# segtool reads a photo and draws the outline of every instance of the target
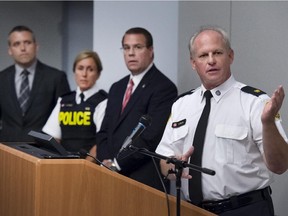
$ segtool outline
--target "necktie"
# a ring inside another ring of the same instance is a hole
[[[125,93],[124,98],[122,105],[122,113],[127,104],[131,96],[134,84],[133,80],[131,78],[130,80]]]
[[[84,101],[85,96],[83,92],[81,92],[80,95],[81,100],[80,103],[83,103]]]
[[[21,72],[22,79],[20,87],[20,92],[18,100],[22,111],[22,115],[24,116],[28,106],[28,101],[30,94],[29,82],[28,78],[29,72],[26,70],[25,70]]]
[[[202,162],[202,156],[203,148],[205,137],[208,120],[211,104],[210,105],[210,100],[212,96],[211,92],[208,89],[204,94],[205,99],[206,97],[206,103],[199,120],[196,129],[193,142],[193,145],[195,149],[193,154],[190,159],[190,163],[199,166],[201,166]],[[189,183],[189,191],[191,202],[196,205],[198,205],[203,199],[202,188],[201,177],[201,173],[197,171],[190,169],[189,172],[191,176],[192,174],[192,178]]]

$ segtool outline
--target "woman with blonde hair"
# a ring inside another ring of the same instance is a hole
[[[88,151],[95,144],[96,134],[100,129],[105,112],[107,101],[107,93],[103,90],[101,90],[97,87],[96,82],[99,78],[102,70],[102,63],[97,53],[89,50],[84,50],[76,56],[73,66],[74,75],[77,86],[76,90],[68,93],[59,98],[58,102],[51,114],[43,129],[44,132],[52,136],[62,144],[67,151],[75,153],[83,149]]]

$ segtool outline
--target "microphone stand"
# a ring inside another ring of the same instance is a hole
[[[200,172],[210,175],[215,175],[215,171],[205,168],[199,167],[199,166],[188,163],[186,161],[182,161],[175,158],[170,158],[150,151],[144,148],[139,148],[132,145],[130,145],[127,147],[131,150],[133,150],[145,155],[159,159],[167,160],[166,161],[167,164],[171,163],[175,165],[175,169],[174,170],[170,170],[169,169],[168,174],[172,174],[172,173],[176,175],[176,192],[177,190],[176,197],[176,203],[177,207],[176,210],[177,216],[180,216],[180,212],[181,206],[180,207],[181,199],[181,178],[183,170],[183,168],[187,168]]]

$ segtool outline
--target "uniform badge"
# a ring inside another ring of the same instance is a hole
[[[61,107],[73,107],[73,104],[72,104],[66,103],[68,104],[61,104]]]
[[[220,96],[221,95],[221,91],[219,90],[217,90],[216,93],[217,96]]]
[[[172,128],[178,128],[186,124],[186,119],[182,119],[184,120],[181,120],[177,122],[173,122],[172,124]]]

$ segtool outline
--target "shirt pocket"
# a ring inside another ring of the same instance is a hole
[[[183,126],[176,128],[173,129],[173,132],[172,141],[174,145],[176,142],[183,142],[183,141],[188,134],[188,127],[187,125],[183,125]]]
[[[215,158],[219,161],[232,164],[242,164],[246,162],[247,161],[247,157],[246,144],[248,141],[248,130],[246,127],[229,125],[217,125],[215,129],[216,143]]]

